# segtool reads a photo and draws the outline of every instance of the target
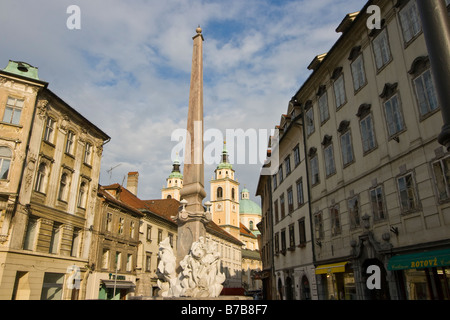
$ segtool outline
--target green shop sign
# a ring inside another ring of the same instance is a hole
[[[392,257],[389,261],[388,266],[388,270],[394,270],[415,269],[419,269],[435,267],[439,267],[450,266],[450,248],[445,250],[441,250],[425,252],[403,255],[399,255]]]

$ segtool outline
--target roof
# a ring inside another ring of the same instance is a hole
[[[40,80],[38,76],[38,68],[34,67],[29,64],[25,62],[9,60],[9,62],[7,66],[3,71],[18,75],[35,80]]]
[[[142,214],[142,211],[145,210],[162,218],[167,221],[176,225],[176,222],[171,218],[177,215],[181,203],[175,199],[166,199],[144,200],[139,199],[138,197],[124,187],[117,183],[109,186],[102,187],[106,190],[115,190],[120,192],[119,197],[120,202],[125,204],[133,208]],[[221,238],[239,245],[243,245],[243,243],[224,230],[212,221],[210,221],[206,226],[206,232],[214,234]],[[115,198],[111,195],[114,200]]]
[[[246,228],[244,224],[240,223],[240,233],[241,235],[253,238],[257,238],[256,237],[247,227]]]
[[[241,199],[239,202],[239,212],[242,214],[254,214],[261,215],[261,207],[255,202],[249,199]]]
[[[98,192],[99,196],[100,195],[109,202],[110,202],[124,209],[137,216],[142,217],[143,213],[138,210],[137,209],[118,199],[112,194],[104,187],[99,185]]]

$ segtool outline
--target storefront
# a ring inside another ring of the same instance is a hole
[[[400,293],[401,299],[416,300],[450,300],[450,249],[443,250],[438,250],[399,255],[393,256],[388,263],[388,270],[395,273]]]
[[[316,273],[320,299],[329,300],[356,300],[356,291],[354,274],[351,265],[348,261],[344,262],[341,262],[332,264],[320,265],[316,267],[315,272]]]
[[[113,300],[126,300],[130,298],[130,296],[134,295],[136,286],[136,279],[134,275],[117,275],[109,273],[95,273],[90,278],[91,283],[88,287],[88,292],[93,292],[88,294],[88,299]],[[95,289],[97,293],[94,292]]]

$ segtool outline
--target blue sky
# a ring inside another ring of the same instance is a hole
[[[328,51],[339,36],[335,29],[347,13],[358,11],[365,5],[365,0],[299,0],[295,1],[235,0],[204,1],[192,0],[168,0],[162,1],[132,0],[128,1],[110,0],[81,1],[69,0],[1,0],[0,5],[0,32],[3,45],[0,51],[0,68],[5,68],[9,59],[24,61],[39,68],[39,78],[49,83],[49,88],[113,138],[104,148],[100,180],[100,184],[121,183],[129,171],[140,172],[138,195],[144,199],[160,198],[160,190],[171,170],[171,151],[178,142],[170,141],[173,130],[186,127],[192,53],[192,38],[198,25],[202,26],[204,38],[204,93],[205,129],[215,128],[223,132],[227,129],[273,129],[286,109],[289,101],[310,73],[306,68],[315,56]],[[261,166],[254,165],[234,165],[240,185],[249,189],[254,200],[259,201],[254,196]],[[81,8],[81,30],[70,30],[66,27],[67,7],[75,4]],[[216,166],[205,166],[205,189],[209,195],[209,181]],[[109,176],[107,170],[118,165]]]

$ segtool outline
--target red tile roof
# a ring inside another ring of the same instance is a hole
[[[181,203],[175,199],[166,199],[144,200],[139,199],[138,197],[124,187],[117,183],[107,186],[100,187],[99,190],[102,189],[117,192],[119,193],[117,200],[143,215],[142,211],[146,210],[172,223],[176,224],[172,217],[177,215]],[[239,245],[243,245],[243,243],[217,225],[212,221],[206,225],[207,232],[212,233],[222,238]],[[117,201],[109,192],[108,196]],[[241,228],[244,227],[251,235],[251,232],[242,225]]]

